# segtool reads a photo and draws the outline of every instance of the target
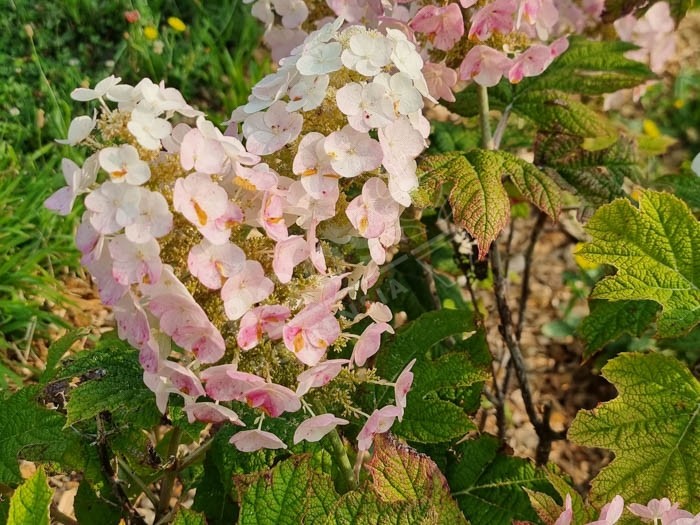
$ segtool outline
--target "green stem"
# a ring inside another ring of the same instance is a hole
[[[330,439],[333,450],[333,454],[341,471],[343,478],[343,487],[348,492],[356,489],[358,485],[358,481],[355,475],[353,466],[349,459],[347,452],[341,437],[336,429],[333,429],[328,435]]]
[[[336,428],[327,435],[331,441],[333,455],[341,472],[343,482],[341,488],[346,492],[356,489],[358,485],[358,479],[355,475],[352,463],[350,461],[344,444]],[[313,404],[313,408],[317,414],[322,414],[327,412],[322,403],[315,401]]]
[[[484,149],[491,150],[495,149],[489,121],[489,104],[487,87],[478,85],[478,91],[479,113],[482,134],[482,138],[481,142]]]
[[[162,480],[155,520],[156,521],[167,513],[174,485],[178,472],[177,452],[180,442],[182,431],[179,427],[173,427],[167,453],[168,460],[173,457],[172,462]]]
[[[117,462],[120,468],[139,488],[142,491],[155,507],[157,507],[159,500],[151,490],[140,477],[133,472],[125,461],[121,458],[117,456]]]

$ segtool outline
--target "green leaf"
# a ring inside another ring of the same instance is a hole
[[[138,352],[126,343],[113,336],[103,336],[96,349],[79,353],[74,361],[61,370],[57,375],[61,379],[79,378],[80,382],[70,393],[67,408],[67,425],[93,418],[102,412],[107,411],[123,420],[140,427],[148,427],[160,421],[160,414],[155,405],[155,397],[143,382],[143,371],[138,359]]]
[[[491,244],[507,224],[510,217],[510,201],[501,181],[504,174],[501,157],[495,152],[484,150],[472,150],[467,157],[472,166],[472,170],[466,170],[459,175],[450,194],[450,202],[453,208],[454,221],[459,225],[465,227],[476,240],[479,248],[479,259],[484,260]]]
[[[41,391],[38,386],[24,388],[3,401],[3,405],[0,413],[0,483],[16,484],[22,481],[17,460],[22,459],[33,461],[56,462],[69,469],[81,470],[91,477],[99,477],[100,473],[95,448],[90,446],[87,441],[83,441],[78,433],[71,429],[64,429],[67,420],[61,413],[46,408],[36,401]]]
[[[651,301],[615,301],[594,300],[590,302],[590,313],[582,322],[578,329],[579,334],[585,342],[584,359],[588,358],[608,343],[615,340],[625,333],[637,337],[641,336],[655,318],[659,310],[658,303]]]
[[[452,207],[454,222],[467,229],[477,241],[481,260],[485,257],[492,242],[508,222],[510,215],[510,202],[507,194],[501,183],[502,171],[502,160],[498,154],[484,150],[474,150],[468,153],[468,158],[458,153],[429,156],[422,159],[419,168],[420,187],[413,197],[417,206],[431,205],[435,200],[442,183],[451,183],[452,187],[448,199]]]
[[[399,331],[394,340],[379,356],[377,362],[377,371],[380,376],[393,381],[414,357],[416,362],[413,368],[414,382],[407,399],[407,405],[402,421],[396,423],[393,429],[396,434],[409,440],[424,443],[438,443],[451,441],[474,429],[474,425],[463,407],[439,397],[441,392],[473,387],[480,391],[483,383],[489,376],[489,357],[483,358],[484,353],[489,355],[480,332],[467,339],[465,348],[448,352],[433,359],[430,348],[448,337],[462,338],[463,334],[474,330],[473,319],[470,312],[465,310],[439,310],[426,313]],[[382,405],[388,389],[383,389],[376,402],[377,406]]]
[[[617,130],[604,116],[578,101],[565,92],[554,89],[529,90],[518,95],[513,102],[513,111],[529,119],[537,125],[540,130],[552,132],[564,132],[581,138],[590,137],[613,136],[617,134]]]
[[[373,480],[373,488],[382,502],[393,503],[407,503],[420,506],[422,512],[431,518],[431,523],[457,524],[466,522],[455,501],[451,498],[447,481],[442,473],[431,459],[385,434],[379,434],[374,440],[374,453],[371,460],[367,465]]]
[[[79,485],[74,502],[74,511],[78,523],[85,525],[93,524],[106,525],[115,525],[119,523],[121,519],[121,515],[118,504],[97,494],[86,480],[82,480]]]
[[[692,209],[696,210],[700,209],[700,177],[691,172],[686,174],[670,175],[661,177],[655,181],[655,185],[662,189],[668,189],[678,197],[684,200]]]
[[[43,384],[51,380],[55,374],[56,366],[60,360],[75,342],[88,334],[88,331],[84,329],[78,329],[69,332],[52,344],[49,349],[45,370],[41,377],[41,383]]]
[[[684,202],[669,194],[650,191],[639,192],[639,208],[635,208],[628,200],[619,199],[598,209],[585,227],[592,240],[582,245],[577,255],[593,263],[609,264],[617,268],[617,273],[600,281],[593,290],[591,297],[612,300],[651,300],[661,304],[663,308],[657,322],[659,335],[663,337],[678,336],[688,332],[700,319],[700,226]]]
[[[379,435],[375,437],[374,454],[367,466],[372,478],[372,482],[344,495],[337,500],[326,522],[327,525],[410,525],[421,523],[429,523],[433,525],[458,525],[467,523],[463,515],[450,495],[446,479],[430,458],[386,435]]]
[[[204,515],[200,513],[181,507],[180,507],[176,513],[175,518],[172,522],[172,525],[208,525]]]
[[[533,507],[542,521],[548,524],[554,523],[564,509],[563,504],[568,494],[572,501],[573,519],[572,523],[575,525],[583,525],[595,520],[593,508],[586,506],[580,494],[565,480],[560,476],[549,470],[545,472],[547,479],[560,497],[562,504],[557,503],[550,494],[539,492],[526,488],[526,491]]]
[[[6,525],[49,525],[50,521],[49,508],[53,493],[48,484],[47,477],[40,467],[33,476],[15,490],[10,501],[9,517]]]
[[[568,432],[569,438],[577,444],[611,449],[616,457],[593,481],[591,492],[592,501],[600,505],[620,493],[629,502],[645,502],[661,495],[680,503],[680,507],[694,513],[700,510],[700,385],[684,364],[673,358],[656,353],[649,354],[625,353],[610,361],[602,370],[602,375],[615,386],[619,393],[618,397],[592,410],[579,412]]]
[[[509,175],[510,179],[520,192],[526,199],[553,219],[557,220],[561,207],[560,189],[548,175],[530,163],[504,151],[497,152],[503,159],[503,169]]]
[[[271,467],[277,456],[276,451],[259,451],[251,453],[242,453],[229,443],[229,439],[236,430],[230,425],[220,429],[212,439],[214,440],[206,454],[203,466],[204,474],[197,484],[194,502],[192,508],[205,514],[209,525],[227,525],[234,522],[238,511],[237,505],[234,500],[235,490],[232,477],[236,474],[247,474],[267,469]]]
[[[498,453],[500,443],[492,436],[485,435],[475,440],[465,441],[455,448],[456,459],[448,462],[447,476],[453,495],[467,518],[475,525],[509,525],[515,520],[537,522],[537,516],[529,501],[525,488],[535,491],[551,494],[552,490],[544,471],[537,469],[529,460],[505,456]]]
[[[535,144],[535,164],[555,170],[568,185],[578,194],[592,204],[598,206],[624,195],[622,185],[625,177],[636,180],[639,170],[633,146],[623,139],[618,140],[610,147],[594,151],[583,149],[580,138],[574,135],[561,133],[540,133]]]
[[[635,45],[618,40],[608,41],[594,41],[584,38],[572,38],[568,50],[555,60],[542,75],[524,79],[520,86],[521,90],[554,89],[582,95],[599,95],[637,86],[655,77],[647,66],[637,61],[626,58],[624,53],[638,48]]]
[[[255,476],[252,481],[239,479],[238,482],[246,485],[242,491],[239,525],[255,525],[284,524],[295,525],[301,523],[319,523],[325,519],[338,497],[330,477],[312,468],[310,454],[292,457],[280,463],[272,469]]]

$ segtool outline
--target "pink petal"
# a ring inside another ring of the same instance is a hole
[[[339,418],[332,414],[328,413],[309,418],[301,423],[296,429],[293,440],[294,444],[298,444],[300,441],[305,440],[311,442],[317,442],[327,434],[333,430],[336,426],[348,424],[349,421]]]

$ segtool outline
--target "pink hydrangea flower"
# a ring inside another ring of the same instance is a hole
[[[283,339],[286,347],[293,352],[301,362],[310,366],[314,366],[322,359],[329,345],[333,343],[340,336],[340,325],[327,304],[322,303],[311,303],[300,311],[283,329]]]
[[[393,424],[395,420],[403,412],[397,406],[389,405],[374,411],[368,419],[358,435],[358,449],[361,451],[367,451],[371,447],[374,436],[385,432],[389,430]]]
[[[245,398],[249,406],[263,410],[269,417],[277,417],[286,412],[297,412],[301,407],[301,403],[299,398],[294,391],[281,385],[273,383],[267,383],[255,386],[244,393]]]
[[[178,363],[170,361],[166,361],[159,371],[164,377],[168,378],[172,385],[180,392],[188,396],[195,397],[199,397],[204,395],[205,391],[199,379],[192,371]]]
[[[175,210],[181,213],[204,234],[207,226],[211,226],[220,217],[224,215],[228,208],[229,199],[225,190],[211,179],[209,175],[195,172],[182,179],[178,179],[175,184],[173,194],[173,203]],[[210,239],[213,243],[220,239]]]
[[[353,82],[345,85],[337,91],[336,96],[337,107],[347,116],[349,125],[354,129],[360,132],[364,132],[387,125],[393,120],[394,116],[393,104],[384,87],[380,84],[374,82],[363,85]]]
[[[565,505],[564,510],[554,523],[554,525],[570,525],[573,519],[572,500],[570,494],[567,494],[565,500]]]
[[[334,171],[344,177],[354,177],[364,172],[374,170],[382,164],[382,150],[380,144],[365,133],[358,132],[348,125],[339,131],[331,133],[324,142],[324,149],[331,159],[331,165]]]
[[[207,288],[215,290],[221,288],[224,280],[234,275],[243,269],[245,262],[245,253],[237,246],[230,242],[217,245],[204,239],[192,248],[188,256],[187,262],[189,271]]]
[[[426,34],[428,38],[436,48],[445,51],[450,50],[460,39],[464,33],[464,22],[460,8],[456,3],[451,3],[443,7],[432,5],[427,5],[421,8],[413,18],[409,25],[414,31]]]
[[[396,405],[403,412],[406,406],[406,401],[407,395],[411,388],[413,381],[414,375],[411,370],[417,359],[412,359],[397,378],[394,388]],[[399,418],[400,422],[403,414]]]
[[[140,194],[140,198],[138,204],[137,213],[130,224],[126,225],[124,230],[127,239],[135,243],[145,243],[155,238],[159,238],[165,235],[171,231],[173,224],[173,217],[165,197],[160,193],[143,189]]]
[[[228,408],[212,402],[198,402],[196,403],[186,404],[183,410],[187,414],[189,423],[193,423],[196,421],[207,423],[221,423],[226,421],[239,426],[246,426],[240,419],[237,413]]]
[[[266,155],[277,151],[287,144],[295,140],[301,131],[303,122],[303,118],[300,114],[287,111],[285,102],[277,101],[268,108],[267,112],[256,113],[248,117],[243,124],[243,133],[247,140],[246,145],[250,152],[260,155]]]
[[[264,332],[272,340],[276,340],[282,338],[282,332],[284,323],[291,314],[288,307],[281,305],[264,305],[266,306],[257,307],[247,312],[240,320],[237,338],[237,343],[242,350],[249,350],[257,345],[261,340]]]
[[[535,44],[519,55],[512,61],[512,65],[508,72],[508,78],[511,83],[515,83],[519,82],[525,77],[530,77],[539,75],[551,64],[553,60],[568,48],[568,40],[564,37],[554,42],[548,46],[539,44]]]
[[[153,283],[159,280],[162,267],[160,256],[160,247],[154,239],[139,244],[129,241],[125,235],[118,235],[109,242],[109,249],[113,262],[113,276],[118,283],[126,285],[144,282]]]
[[[148,343],[151,337],[151,331],[147,316],[138,299],[130,290],[123,295],[121,299],[114,305],[114,315],[117,327],[119,339],[127,340],[134,348],[141,348]]]
[[[251,306],[265,299],[271,294],[274,289],[274,285],[272,281],[266,277],[262,265],[257,261],[251,260],[247,260],[241,270],[229,278],[224,285],[221,291],[221,297],[224,302],[224,308],[227,316],[232,320],[236,320],[241,318]]]
[[[401,208],[391,196],[387,187],[383,180],[373,176],[363,185],[362,194],[354,199],[347,207],[346,214],[351,223],[362,236],[369,239],[378,237],[399,218]]]
[[[367,360],[376,353],[379,349],[381,341],[381,335],[385,332],[394,333],[393,328],[386,323],[371,323],[363,332],[354,347],[352,357],[353,362],[358,366],[364,366]]]
[[[205,313],[186,291],[187,295],[176,293],[165,293],[154,298],[148,303],[148,310],[158,318],[161,330],[172,338],[174,342],[184,348],[193,352],[199,360],[205,363],[217,362],[223,356],[225,349],[225,343],[220,333],[208,319]]]
[[[106,235],[118,232],[124,227],[134,222],[139,213],[139,201],[144,190],[140,187],[124,184],[117,184],[106,180],[100,187],[88,194],[85,200],[85,207],[91,211],[90,221],[93,227],[100,233]]]
[[[312,417],[302,422],[297,428],[294,434],[293,441],[295,445],[302,441],[317,442],[339,425],[346,425],[350,421],[337,417],[331,413],[327,413]]]
[[[517,10],[517,5],[516,0],[496,0],[488,3],[474,14],[472,18],[472,23],[468,35],[468,39],[484,41],[492,35],[494,31],[504,34],[510,33],[514,27],[514,16]]]
[[[138,152],[135,147],[129,144],[124,144],[117,147],[108,147],[101,150],[98,155],[100,166],[109,174],[112,181],[116,183],[126,182],[133,185],[140,185],[149,180],[151,175],[149,165],[140,159]]]
[[[297,378],[298,384],[296,392],[298,396],[302,396],[308,392],[311,388],[318,388],[327,384],[338,375],[344,366],[350,363],[350,359],[335,359],[324,361],[310,368],[299,374]]]
[[[462,80],[472,80],[484,87],[493,87],[498,83],[503,75],[507,74],[512,66],[512,61],[502,53],[490,47],[482,45],[476,45],[467,54],[460,65],[459,72],[459,78]]]
[[[242,431],[233,435],[229,442],[234,445],[237,449],[243,452],[253,452],[262,449],[286,449],[287,447],[276,435],[265,431],[254,429],[255,430]]]
[[[279,281],[283,284],[290,283],[294,268],[309,257],[310,253],[309,246],[306,240],[302,236],[294,235],[277,243],[274,250],[273,269]]]
[[[641,518],[645,521],[655,521],[661,519],[666,512],[674,508],[678,508],[678,504],[671,504],[671,501],[667,498],[662,498],[661,500],[655,499],[650,500],[647,505],[643,505],[635,503],[628,505],[629,510],[635,515]]]
[[[587,525],[613,525],[618,522],[624,510],[624,499],[618,494],[611,502],[605,505],[602,509],[598,520],[590,523]]]
[[[442,99],[449,102],[453,102],[456,100],[454,96],[453,91],[458,79],[457,72],[453,69],[448,67],[442,63],[426,62],[423,69],[423,73],[427,83],[430,94],[437,99]]]
[[[251,389],[265,384],[264,379],[256,375],[238,371],[234,365],[229,364],[209,367],[200,373],[200,378],[205,384],[205,389],[208,396],[218,401],[241,401],[245,399],[245,393]]]
[[[93,155],[84,162],[82,168],[70,159],[64,158],[61,163],[62,173],[67,186],[59,189],[44,201],[44,206],[60,215],[68,215],[72,209],[78,195],[88,192],[91,185],[95,184],[98,168],[97,155]]]

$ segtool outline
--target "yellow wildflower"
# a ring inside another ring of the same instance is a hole
[[[643,130],[646,135],[652,138],[657,138],[661,136],[661,133],[658,127],[654,121],[649,119],[643,119]]]
[[[676,109],[680,109],[685,105],[685,101],[682,99],[676,99],[673,104]]]
[[[175,17],[168,17],[167,21],[171,28],[178,32],[183,32],[185,31],[187,27],[185,23],[179,18]]]
[[[151,25],[144,27],[144,36],[149,40],[155,40],[158,36],[158,32],[157,28]]]

